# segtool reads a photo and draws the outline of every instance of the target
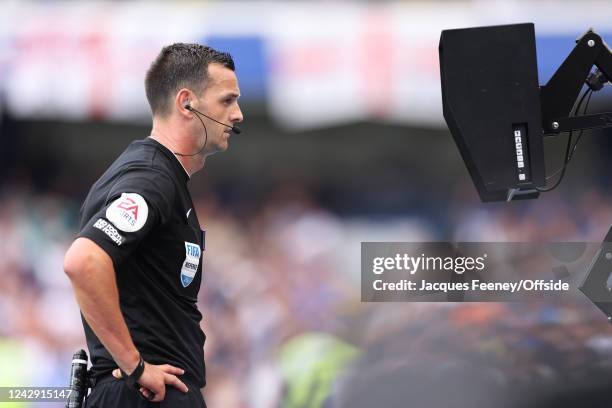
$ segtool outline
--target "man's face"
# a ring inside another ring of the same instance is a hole
[[[235,72],[217,63],[213,63],[208,66],[208,80],[207,85],[199,101],[203,113],[221,122],[232,125],[243,121],[243,116],[238,103],[238,97],[241,96]],[[215,122],[207,118],[202,117],[208,133],[207,150],[212,153],[227,150],[228,146],[231,129]]]

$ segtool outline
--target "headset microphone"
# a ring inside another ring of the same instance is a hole
[[[198,152],[191,154],[185,154],[177,152],[173,152],[176,156],[190,157],[195,156],[201,153],[204,149],[206,147],[208,136],[206,127],[202,119],[199,115],[201,115],[213,121],[229,128],[230,128],[232,132],[236,134],[240,134],[241,130],[238,126],[234,126],[226,124],[215,119],[199,111],[192,107],[189,102],[184,103],[184,108],[196,114],[196,116],[200,121],[204,129],[205,135],[205,141],[204,145]]]
[[[219,121],[199,111],[194,108],[192,108],[188,101],[184,106],[184,108],[188,110],[201,115],[217,123],[227,127],[231,129],[233,133],[238,134],[240,134],[242,131],[238,126],[234,125],[230,125]]]

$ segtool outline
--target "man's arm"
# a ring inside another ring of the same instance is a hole
[[[113,264],[108,254],[94,242],[86,238],[77,238],[66,253],[64,264],[65,273],[71,280],[77,301],[85,319],[95,333],[121,369],[129,374],[136,368],[139,362],[140,355],[134,344],[120,309],[118,292]],[[183,370],[169,365],[152,365],[146,364],[144,372],[138,381],[144,388],[143,393],[147,396],[151,395],[148,390],[156,395],[153,401],[162,401],[165,395],[165,384],[169,384],[187,393],[187,387],[175,376],[183,374]]]

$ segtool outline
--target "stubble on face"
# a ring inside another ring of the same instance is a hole
[[[203,98],[207,112],[204,113],[221,122],[231,124],[230,119],[231,110],[235,108],[232,104],[236,104],[240,93],[235,72],[227,68],[220,64],[215,63],[208,65],[208,79],[206,87],[203,93]],[[211,153],[228,150],[229,145],[229,138],[231,133],[231,129],[223,125],[216,123],[210,119],[206,121],[211,124],[208,136],[208,142],[211,146]]]

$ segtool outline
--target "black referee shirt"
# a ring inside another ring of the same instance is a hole
[[[172,152],[155,140],[147,138],[132,143],[92,187],[81,209],[79,237],[91,239],[107,252],[114,264],[122,312],[134,342],[146,362],[154,364],[169,364],[185,369],[185,374],[179,378],[201,388],[206,383],[203,351],[205,336],[200,327],[201,316],[196,303],[202,277],[202,254],[204,247],[204,234],[201,230],[187,185],[189,176]],[[109,373],[118,366],[87,323],[83,318],[86,337],[91,356],[93,374],[98,377]]]

